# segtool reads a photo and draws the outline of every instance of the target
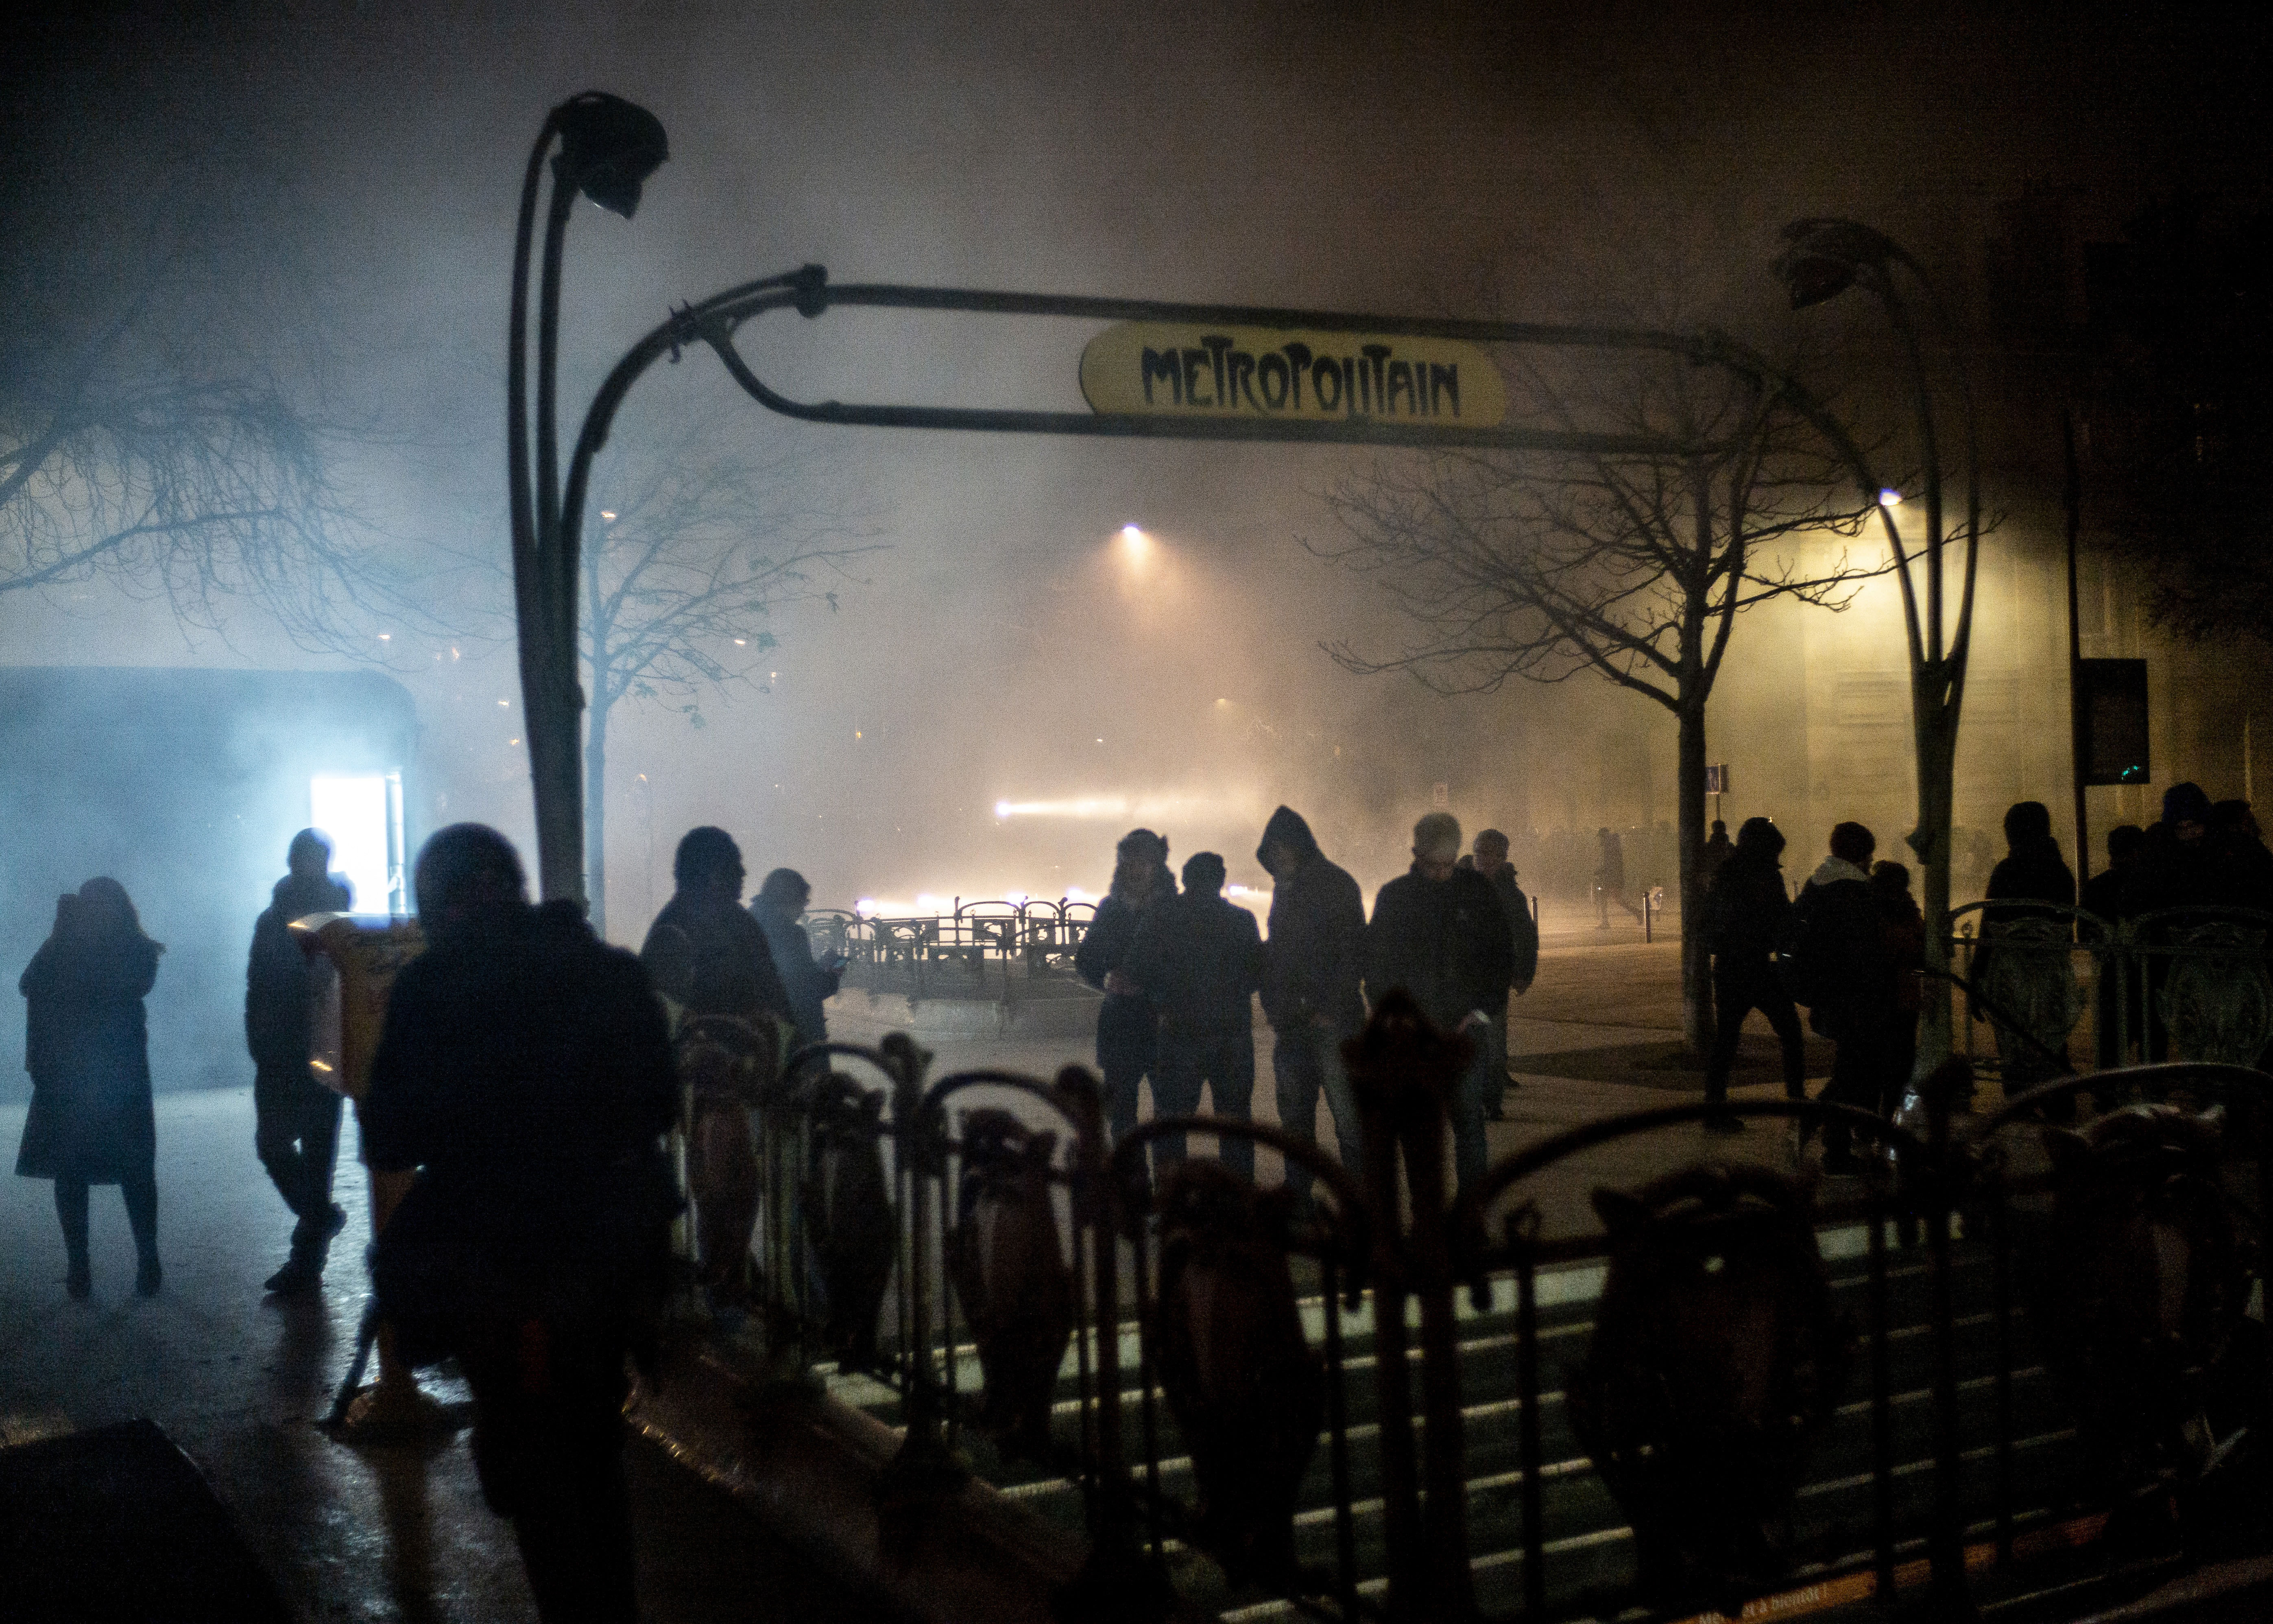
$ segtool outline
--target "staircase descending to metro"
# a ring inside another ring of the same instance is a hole
[[[1613,1610],[1635,1580],[1633,1532],[1574,1432],[1564,1403],[1565,1377],[1585,1358],[1606,1267],[1598,1260],[1541,1269],[1537,1284],[1546,1596],[1554,1615],[1584,1615],[1596,1601]],[[1788,1589],[1871,1569],[1875,1551],[1866,1226],[1851,1222],[1827,1226],[1818,1236],[1839,1313],[1856,1340],[1846,1397],[1817,1443],[1791,1521]],[[1524,1586],[1514,1282],[1504,1274],[1492,1280],[1489,1306],[1478,1310],[1460,1293],[1459,1324],[1472,1567],[1479,1609],[1489,1617],[1520,1613]],[[1932,1336],[1924,1250],[1895,1244],[1887,1252],[1888,1358],[1897,1556],[1907,1564],[1923,1553],[1932,1483]],[[1969,1543],[1994,1539],[1998,1355],[1988,1248],[1960,1240],[1953,1251],[1954,1320]],[[2010,1382],[2014,1533],[2054,1525],[2067,1517],[2077,1465],[2075,1434],[2031,1349],[2025,1308],[2015,1306]],[[1361,1597],[1379,1596],[1384,1560],[1369,1297],[1344,1320],[1344,1394],[1353,1545]],[[1174,1508],[1189,1505],[1191,1469],[1171,1417],[1155,1395],[1149,1425],[1156,1430],[1159,1492],[1170,1514],[1147,1522],[1177,1593],[1201,1610],[1238,1620],[1300,1616],[1292,1602],[1227,1589],[1220,1568],[1176,1534]],[[955,1440],[978,1470],[1008,1497],[1077,1538],[1084,1530],[1084,1496],[1076,1478],[1024,1461],[1005,1461],[976,1430],[960,1430]],[[1339,1541],[1329,1438],[1323,1436],[1309,1467],[1296,1529],[1299,1556],[1330,1593]],[[896,1426],[899,1395],[868,1378],[829,1373],[836,1395]],[[1122,1322],[1125,1436],[1145,1437],[1136,1324]],[[1077,1455],[1078,1372],[1069,1352],[1054,1424],[1068,1462]],[[956,1383],[967,1395],[980,1385],[975,1350],[959,1344]],[[1315,1291],[1301,1303],[1315,1345],[1324,1312]],[[1132,1447],[1140,1501],[1150,1500],[1141,1449]]]

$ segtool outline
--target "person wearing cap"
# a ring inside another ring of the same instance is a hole
[[[1489,1161],[1485,1124],[1489,1086],[1489,1011],[1504,1004],[1514,968],[1513,941],[1503,906],[1490,880],[1458,864],[1463,837],[1458,820],[1448,813],[1431,812],[1414,824],[1412,868],[1378,891],[1365,942],[1365,984],[1368,998],[1376,1004],[1392,989],[1403,989],[1439,1029],[1466,1034],[1474,1046],[1474,1060],[1447,1104],[1454,1137],[1456,1172],[1462,1189],[1482,1175]]]
[[[1182,868],[1183,891],[1145,912],[1125,965],[1159,1011],[1158,1058],[1152,1075],[1156,1114],[1163,1117],[1198,1115],[1204,1087],[1212,1091],[1213,1116],[1249,1122],[1255,1074],[1251,997],[1262,982],[1263,952],[1255,915],[1220,896],[1227,873],[1221,855],[1203,851],[1187,861]],[[1219,1139],[1219,1160],[1252,1180],[1254,1170],[1254,1143],[1241,1135]],[[1162,1168],[1185,1159],[1185,1137],[1178,1133],[1156,1140],[1155,1160]]]

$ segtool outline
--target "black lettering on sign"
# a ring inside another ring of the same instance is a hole
[[[1255,364],[1263,402],[1266,410],[1275,411],[1284,409],[1287,402],[1289,391],[1289,369],[1287,357],[1278,351],[1264,354]]]
[[[1334,411],[1342,405],[1345,394],[1345,380],[1341,368],[1332,357],[1319,357],[1311,369],[1312,386],[1319,410]]]
[[[1186,348],[1180,350],[1185,404],[1191,407],[1214,406],[1217,402],[1214,398],[1204,399],[1198,395],[1197,389],[1204,372],[1211,368],[1207,350],[1197,348]]]
[[[1457,364],[1447,366],[1431,363],[1428,366],[1429,378],[1429,411],[1433,416],[1442,411],[1442,400],[1449,398],[1452,416],[1458,417],[1460,414],[1459,372]]]
[[[1291,408],[1298,412],[1302,409],[1302,381],[1312,360],[1312,352],[1301,342],[1290,342],[1283,348],[1290,366]]]
[[[1422,409],[1416,398],[1412,364],[1399,360],[1388,363],[1384,400],[1387,414],[1394,415],[1399,393],[1403,394],[1406,413],[1414,416],[1422,415]]]
[[[1234,350],[1228,356],[1229,397],[1234,406],[1243,400],[1248,408],[1260,412],[1263,409],[1253,388],[1257,357],[1247,352]]]
[[[1154,402],[1153,386],[1156,379],[1165,380],[1171,388],[1174,403],[1182,404],[1182,375],[1176,352],[1171,350],[1166,353],[1146,347],[1142,353],[1142,381],[1145,402],[1149,405]]]
[[[1346,416],[1354,417],[1362,411],[1370,413],[1370,401],[1368,393],[1368,372],[1355,357],[1346,356],[1340,358],[1339,368],[1344,385],[1342,398]]]
[[[1389,415],[1390,404],[1384,390],[1384,365],[1386,358],[1392,352],[1389,345],[1369,344],[1362,347],[1362,352],[1369,365],[1365,371],[1369,374],[1371,410],[1380,415]]]
[[[1201,343],[1212,357],[1214,385],[1215,402],[1220,405],[1235,408],[1237,404],[1235,395],[1227,390],[1227,370],[1226,355],[1234,342],[1229,336],[1210,335],[1202,337]]]

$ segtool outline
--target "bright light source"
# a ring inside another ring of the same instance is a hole
[[[617,515],[613,511],[601,510],[599,515],[604,522],[612,522],[616,519]]]
[[[741,638],[735,638],[733,641],[736,646],[746,646],[747,640]]]
[[[1903,500],[1902,492],[1894,487],[1884,487],[1879,491],[1878,499],[1880,506],[1890,508],[1899,507]]]
[[[998,800],[994,806],[994,815],[998,820],[1006,819],[1013,814],[1013,804],[1006,800]]]
[[[1143,538],[1144,533],[1140,527],[1133,523],[1127,523],[1121,529],[1121,533],[1124,539]]]
[[[391,641],[391,634],[378,634],[378,640],[382,641]]]
[[[509,699],[500,698],[497,703],[500,708],[509,708],[510,703]]]
[[[332,868],[347,876],[352,889],[354,905],[364,912],[387,912],[389,898],[388,782],[383,775],[312,778],[310,786],[311,823],[329,837],[333,846]]]
[[[1152,538],[1135,525],[1125,525],[1118,534],[1126,560],[1133,564],[1141,562],[1148,556],[1152,545]]]

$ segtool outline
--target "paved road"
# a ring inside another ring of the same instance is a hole
[[[163,1291],[147,1301],[131,1294],[132,1246],[115,1190],[94,1192],[94,1298],[74,1304],[63,1292],[64,1257],[47,1182],[0,1177],[0,1440],[11,1442],[144,1415],[157,1422],[202,1468],[295,1611],[304,1620],[451,1624],[519,1624],[536,1618],[509,1530],[483,1507],[462,1431],[432,1447],[350,1449],[316,1428],[348,1361],[361,1307],[365,1228],[362,1173],[349,1157],[339,1195],[352,1214],[322,1297],[289,1304],[262,1297],[259,1282],[282,1260],[290,1220],[253,1155],[250,1089],[161,1096],[157,1106]],[[701,1624],[794,1619],[819,1623],[872,1617],[724,1498],[644,1447],[633,1455],[642,1602],[654,1624]],[[0,1152],[11,1159],[25,1112],[0,1107]],[[462,1386],[429,1380],[437,1398],[463,1402]]]

